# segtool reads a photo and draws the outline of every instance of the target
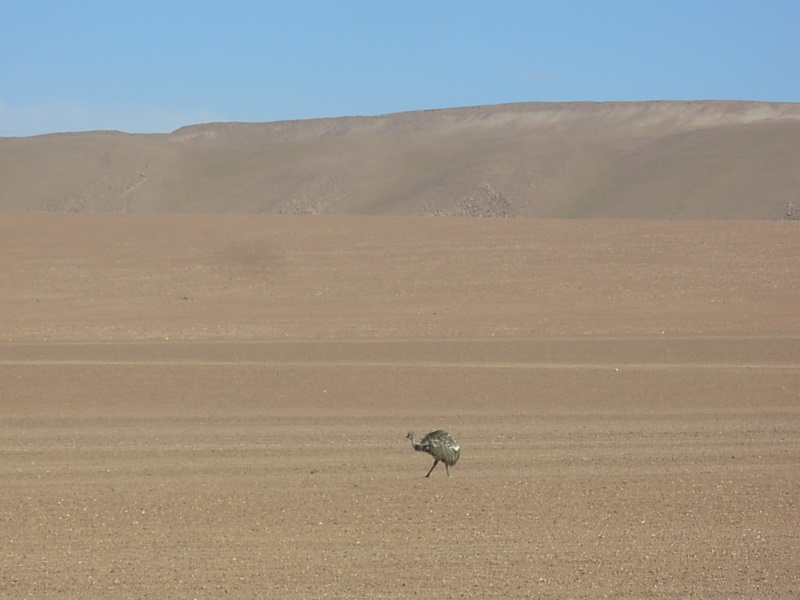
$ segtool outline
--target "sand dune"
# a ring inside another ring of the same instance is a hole
[[[798,217],[797,190],[800,186],[800,105],[738,102],[647,102],[639,103],[532,103],[416,112],[374,117],[352,117],[276,123],[218,123],[187,127],[166,135],[129,135],[113,131],[0,139],[0,176],[3,182],[0,210],[35,210],[92,212],[266,213],[279,214],[410,215],[720,219],[774,219]]]

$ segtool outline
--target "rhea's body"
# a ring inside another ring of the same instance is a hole
[[[446,468],[447,476],[450,477],[449,467],[456,464],[460,455],[460,444],[448,432],[441,430],[437,430],[426,435],[418,442],[413,432],[409,432],[406,437],[410,440],[414,450],[427,453],[434,458],[434,462],[431,468],[428,472],[425,477],[429,477],[439,462],[443,462]]]

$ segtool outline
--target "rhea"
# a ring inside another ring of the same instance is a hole
[[[409,432],[406,437],[410,440],[415,451],[426,452],[434,458],[434,462],[431,468],[425,476],[429,477],[436,466],[442,461],[445,465],[447,476],[450,477],[449,468],[457,463],[460,455],[460,445],[450,433],[442,430],[438,430],[427,434],[419,441],[417,441],[414,432]]]

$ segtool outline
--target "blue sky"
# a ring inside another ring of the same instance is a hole
[[[532,101],[620,101],[686,99],[730,99],[800,102],[800,3],[796,0],[543,0],[511,1],[427,0],[227,1],[0,0],[0,137],[92,129],[116,129],[131,132],[165,132],[189,124],[212,121],[267,121],[350,115],[370,115],[422,109]]]

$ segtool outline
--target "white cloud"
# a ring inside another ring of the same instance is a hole
[[[12,107],[0,100],[0,137],[25,136],[71,131],[104,130],[118,130],[130,133],[167,133],[185,125],[226,120],[206,109],[199,109],[192,111],[179,111],[136,109],[104,109],[94,110],[68,99],[62,99],[20,107]]]

